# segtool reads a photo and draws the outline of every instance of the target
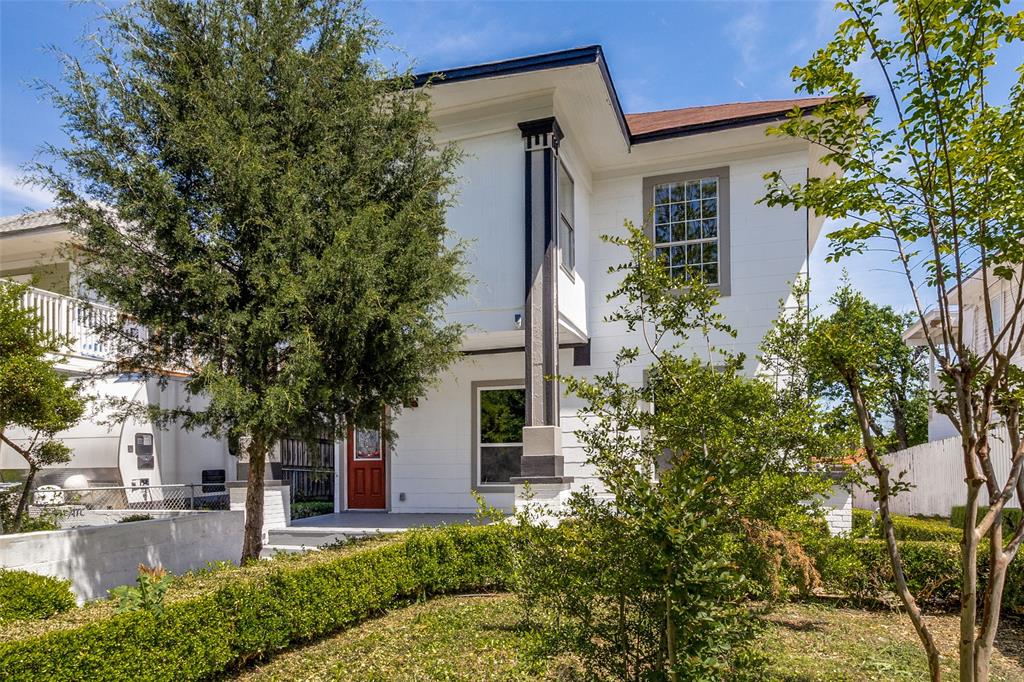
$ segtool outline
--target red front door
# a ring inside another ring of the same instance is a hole
[[[386,509],[384,443],[379,430],[361,429],[349,430],[347,454],[348,509]]]

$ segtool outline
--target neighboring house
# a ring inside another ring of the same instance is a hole
[[[991,345],[986,319],[984,295],[985,279],[988,281],[989,299],[991,303],[994,333],[998,335],[1003,328],[1004,322],[1011,315],[1016,288],[1013,283],[990,275],[985,278],[979,269],[968,277],[960,289],[952,289],[947,296],[950,300],[962,301],[962,317],[966,342],[975,352],[984,353]],[[950,420],[930,405],[928,419],[928,440],[933,441],[959,436]],[[904,333],[903,338],[910,346],[926,346],[925,326],[919,320]],[[925,313],[925,322],[930,331],[931,337],[941,343],[940,317],[937,308]],[[931,391],[938,391],[940,387],[939,369],[935,357],[929,354],[929,386]],[[1020,365],[1020,358],[1014,357],[1014,362]],[[953,305],[950,310],[955,314],[957,306]]]
[[[470,242],[471,292],[448,305],[447,317],[472,326],[463,343],[463,356],[440,377],[430,393],[394,417],[395,442],[386,444],[374,432],[360,432],[336,450],[336,508],[405,512],[465,512],[475,510],[474,490],[499,509],[512,509],[525,479],[539,498],[556,498],[594,481],[573,432],[580,427],[578,400],[564,394],[554,375],[592,376],[609,370],[620,347],[642,343],[622,325],[604,320],[617,304],[605,301],[620,279],[606,271],[628,257],[624,250],[601,241],[601,234],[624,235],[624,221],[644,226],[676,266],[699,265],[721,291],[720,308],[739,335],[716,343],[747,356],[747,373],[756,373],[757,347],[798,275],[806,272],[808,255],[822,225],[812,214],[757,203],[765,193],[764,173],[779,170],[792,182],[823,173],[819,150],[804,142],[765,133],[797,106],[807,112],[825,101],[819,98],[708,106],[626,115],[622,111],[601,47],[593,46],[417,76],[417,88],[440,76],[429,89],[439,141],[456,143],[464,152],[457,203],[448,216],[453,231]],[[27,231],[24,254],[4,253],[1,274],[24,276],[31,267],[42,273],[37,285],[74,295],[74,269],[59,261],[47,261],[60,239],[47,233]],[[230,469],[225,446],[207,464]],[[174,465],[200,470],[187,454]],[[642,361],[628,379],[643,381]]]
[[[171,407],[186,399],[181,377],[170,377],[166,391],[159,390],[155,381],[144,381],[129,374],[88,384],[84,393],[97,398],[79,425],[59,436],[72,448],[73,458],[68,464],[45,468],[37,477],[37,484],[67,487],[128,486],[153,486],[183,483],[224,482],[225,478],[234,478],[234,467],[226,443],[179,429],[162,430],[144,420],[132,419],[112,424],[102,399],[119,398]],[[50,211],[0,219],[0,278],[31,285],[22,301],[37,311],[45,330],[70,338],[70,348],[57,358],[56,367],[72,380],[84,378],[110,357],[110,351],[92,330],[92,325],[115,314],[112,308],[93,301],[79,280],[68,250],[74,248],[71,231]],[[24,460],[6,445],[0,447],[0,480],[17,480],[25,470]]]
[[[966,504],[965,470],[960,436],[949,419],[929,405],[928,426],[928,442],[889,454],[886,459],[890,469],[912,488],[892,498],[890,506],[895,513],[934,516],[949,516],[952,507]],[[950,300],[962,301],[962,323],[967,345],[978,352],[984,352],[990,345],[984,302],[984,280],[980,270],[968,277],[959,290],[953,289],[947,295]],[[998,334],[1011,314],[1016,284],[989,276],[988,283],[994,333]],[[925,314],[924,321],[913,324],[902,336],[909,345],[924,346],[927,342],[926,330],[940,345],[942,336],[938,311],[934,309]],[[1005,428],[999,427],[993,430],[991,460],[997,479],[1005,480],[1010,471],[1011,450]],[[853,490],[854,506],[873,510],[877,508],[872,492],[861,486]],[[929,389],[939,391],[940,381],[936,359],[929,354]],[[980,494],[982,504],[988,504],[987,491],[983,488]],[[1007,506],[1018,507],[1019,501],[1012,498]],[[954,305],[951,310],[955,315],[958,308]],[[1013,360],[1019,364],[1019,356]]]

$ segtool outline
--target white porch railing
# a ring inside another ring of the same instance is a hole
[[[22,296],[22,306],[35,310],[40,319],[40,327],[42,331],[71,338],[72,342],[70,354],[87,358],[104,359],[110,358],[113,350],[108,343],[104,343],[95,330],[99,326],[114,321],[117,311],[111,306],[94,303],[34,288],[28,288]]]

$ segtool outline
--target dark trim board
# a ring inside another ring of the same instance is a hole
[[[543,70],[552,69],[597,62],[603,49],[598,45],[591,45],[582,47],[480,64],[435,71],[425,72],[413,75],[413,87],[421,87],[434,79],[439,83],[450,83]]]
[[[460,355],[467,356],[494,355],[498,354],[517,353],[525,352],[525,346],[517,346],[513,347],[507,347],[491,349],[485,349],[461,351]],[[560,344],[558,349],[563,350],[574,349],[589,346],[589,342],[585,344],[580,343],[566,344]]]

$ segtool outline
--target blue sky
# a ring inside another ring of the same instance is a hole
[[[791,97],[795,94],[788,74],[793,66],[804,63],[814,48],[824,43],[842,18],[832,10],[832,2],[774,0],[770,2],[428,2],[370,1],[367,8],[391,31],[390,41],[398,48],[381,56],[387,62],[422,70],[452,67],[596,43],[603,46],[624,109],[630,113],[705,104]],[[74,54],[82,52],[81,38],[95,27],[96,5],[67,3],[63,0],[0,0],[0,215],[47,207],[49,198],[37,190],[18,186],[19,166],[31,159],[42,142],[62,142],[61,122],[29,85],[35,79],[58,81],[59,73],[55,58],[45,50],[51,45]],[[906,308],[909,304],[905,282],[882,253],[851,258],[846,264],[855,285],[876,301]],[[816,299],[825,299],[839,277],[840,267],[824,263],[825,238],[820,239],[812,258],[812,279]],[[1019,52],[1013,59],[1014,65],[1022,62]]]

